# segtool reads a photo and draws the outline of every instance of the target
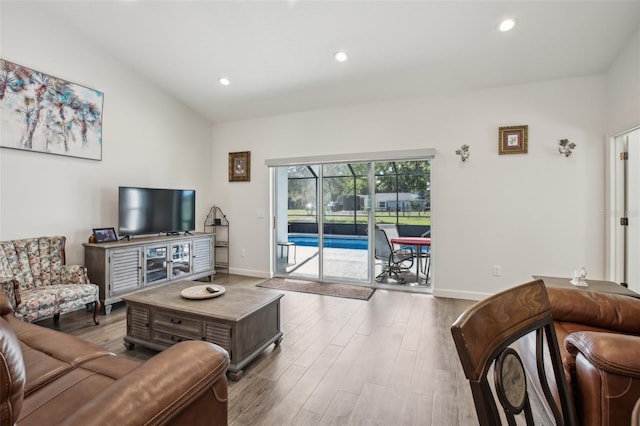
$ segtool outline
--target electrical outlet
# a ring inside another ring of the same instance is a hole
[[[501,267],[500,265],[493,265],[493,276],[497,276],[495,277],[501,276],[502,272]]]
[[[243,247],[240,251],[240,255],[241,257],[245,257],[246,255],[246,251]]]

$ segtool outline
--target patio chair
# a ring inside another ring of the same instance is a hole
[[[424,274],[427,282],[429,281],[431,260],[430,259],[430,247],[423,246],[415,255],[418,260],[418,264],[420,268],[420,272]],[[398,228],[396,224],[378,224],[377,226],[385,232],[389,240],[390,241],[395,238],[399,237]],[[407,249],[404,245],[397,249],[392,243],[393,249],[402,255],[408,255],[411,253],[411,249]],[[430,237],[431,231],[430,229],[420,235],[420,237]]]
[[[423,268],[422,270],[425,274],[428,283],[430,277],[431,255],[431,247],[425,247],[425,250],[419,253],[421,259],[420,264]],[[429,238],[431,237],[431,230],[429,229],[420,235],[420,237]],[[426,268],[426,273],[425,271]]]
[[[400,237],[397,225],[395,224],[386,224],[382,223],[375,226],[384,231],[386,235],[390,243],[392,239]],[[392,243],[391,245],[394,250],[402,254],[407,254],[412,250],[400,245],[399,249]]]
[[[393,278],[402,283],[406,280],[399,274],[408,271],[413,266],[414,258],[414,254],[412,249],[394,250],[384,230],[376,227],[375,232],[375,258],[382,261],[382,272],[376,276],[376,280],[380,281],[386,276]]]

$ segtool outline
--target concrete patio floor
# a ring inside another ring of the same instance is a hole
[[[375,270],[373,277],[367,277],[367,270],[369,251],[360,249],[334,248],[324,248],[324,265],[323,272],[325,281],[337,281],[362,285],[370,286],[372,281],[375,288],[398,289],[423,293],[432,293],[431,279],[425,283],[425,277],[423,273],[420,274],[420,281],[416,283],[416,261],[410,271],[402,274],[406,282],[402,283],[388,277],[379,282],[374,279],[382,270],[382,263],[376,259]],[[287,253],[285,248],[281,256],[280,250],[276,251],[277,259],[277,276],[288,276],[303,279],[318,279],[319,269],[319,249],[315,247],[297,245],[289,247],[289,263],[287,263]]]

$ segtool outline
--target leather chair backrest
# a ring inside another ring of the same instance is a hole
[[[548,287],[547,292],[554,320],[577,323],[630,334],[640,334],[640,299],[628,296],[568,288]]]

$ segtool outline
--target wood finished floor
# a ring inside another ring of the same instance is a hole
[[[377,290],[369,301],[364,301],[283,291],[285,297],[281,299],[281,327],[285,337],[279,347],[270,346],[245,369],[244,375],[239,382],[229,381],[229,425],[413,425],[464,426],[477,424],[471,393],[461,368],[449,329],[452,322],[471,302],[396,291]],[[55,328],[51,319],[40,324],[75,335],[103,346],[118,354],[141,359],[149,359],[156,352],[138,347],[127,351],[122,342],[126,329],[124,304],[115,304],[109,316],[100,315],[101,326],[93,326],[90,314],[82,311],[63,315]],[[262,279],[219,274],[214,282],[228,288],[236,286],[254,287]]]

